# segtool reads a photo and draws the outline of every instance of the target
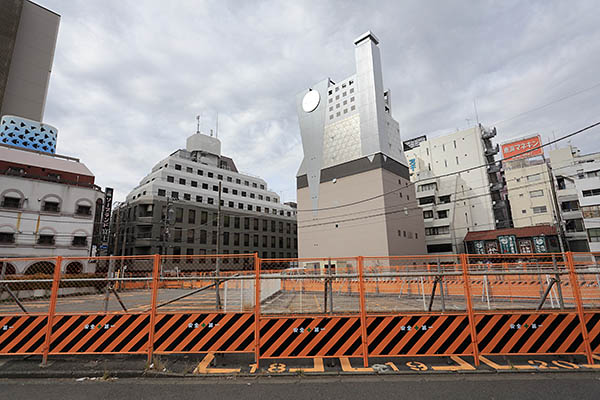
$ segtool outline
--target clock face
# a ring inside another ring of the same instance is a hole
[[[320,102],[320,96],[318,91],[314,90],[310,90],[304,97],[302,101],[302,107],[304,111],[308,113],[314,111],[318,106]]]

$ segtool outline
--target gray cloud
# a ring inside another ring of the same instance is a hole
[[[354,73],[353,39],[369,28],[380,37],[385,85],[393,90],[393,114],[400,123],[403,140],[424,133],[436,136],[475,123],[474,99],[482,124],[498,123],[499,141],[538,131],[547,138],[559,136],[592,122],[600,116],[600,86],[516,118],[511,117],[600,83],[597,71],[600,60],[600,30],[596,22],[597,4],[593,1],[540,1],[536,2],[402,1],[353,2],[343,1],[246,2],[232,1],[131,1],[37,0],[62,16],[54,66],[44,121],[59,127],[58,152],[80,157],[96,175],[98,185],[115,187],[118,199],[123,199],[159,159],[184,146],[186,137],[195,131],[195,115],[202,112],[204,132],[214,127],[217,111],[224,154],[233,157],[241,170],[261,176],[287,200],[295,199],[295,174],[303,155],[293,101],[297,92],[328,76],[336,81]],[[598,129],[572,140],[587,152],[600,150]]]

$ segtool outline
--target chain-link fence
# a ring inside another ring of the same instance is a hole
[[[47,314],[49,310],[50,299],[56,262],[56,258],[11,258],[9,259],[0,259],[0,315],[43,314]],[[10,327],[0,326],[0,329],[10,329]]]
[[[573,309],[576,305],[569,275],[569,268],[565,258],[560,254],[541,254],[537,255],[515,255],[511,257],[501,256],[492,258],[481,256],[468,256],[468,270],[473,306],[474,310],[502,310],[521,309],[534,310],[557,309]]]
[[[358,313],[360,309],[357,260],[353,258],[330,258],[326,259],[288,259],[284,260],[272,259],[261,260],[260,286],[261,314],[308,314]]]
[[[581,300],[583,308],[596,308],[600,307],[600,253],[573,253],[573,260],[574,268],[581,295]]]
[[[364,285],[366,313],[380,312],[449,311],[466,310],[463,280],[460,259],[456,256],[400,256],[398,257],[364,257]]]
[[[176,312],[244,312],[253,310],[255,293],[254,287],[255,273],[255,260],[254,255],[239,255],[178,256],[162,256],[160,265],[158,281],[157,312],[161,313]]]

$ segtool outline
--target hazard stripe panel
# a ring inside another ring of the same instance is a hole
[[[155,352],[160,353],[213,352],[254,352],[254,315],[249,313],[205,314],[191,313],[189,314],[158,314],[155,328],[154,345]]]
[[[148,352],[149,314],[110,314],[108,315],[58,315],[54,317],[52,331],[50,349],[50,354],[71,353],[143,353]]]
[[[518,354],[535,353],[539,354],[550,353],[580,353],[584,351],[579,319],[576,313],[517,313],[515,314],[502,314],[476,315],[476,328],[478,335],[479,350],[481,354]]]
[[[437,315],[428,314],[424,315],[366,317],[369,356],[424,355],[467,355],[472,354],[472,349],[468,317],[464,315]]]
[[[360,321],[359,317],[327,317],[299,318],[280,317],[276,318],[265,318],[260,320],[260,356],[267,358],[339,356],[358,356],[362,354]]]
[[[0,354],[42,354],[47,328],[47,316],[32,316],[21,315],[17,316],[0,316]]]
[[[593,353],[600,353],[600,313],[594,313],[592,314],[585,314],[586,325],[591,349]]]

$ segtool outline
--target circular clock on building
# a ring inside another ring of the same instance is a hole
[[[302,107],[304,111],[308,113],[314,111],[318,106],[320,102],[320,96],[318,91],[314,90],[309,90],[305,95],[302,101]]]

